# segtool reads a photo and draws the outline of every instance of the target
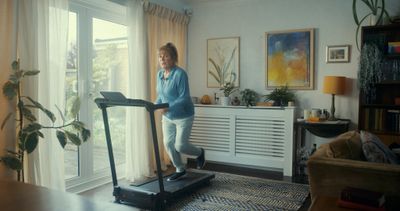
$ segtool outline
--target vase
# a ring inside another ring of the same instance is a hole
[[[222,106],[226,106],[230,105],[230,97],[220,97],[220,103]]]

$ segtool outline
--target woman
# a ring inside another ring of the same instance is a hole
[[[175,173],[166,180],[169,181],[175,181],[177,180],[186,174],[185,167],[181,159],[181,153],[197,157],[197,168],[202,168],[205,164],[204,149],[196,147],[189,142],[190,135],[194,117],[194,107],[190,97],[188,78],[185,70],[177,66],[178,56],[176,47],[172,43],[168,43],[159,49],[159,64],[161,68],[158,72],[157,77],[157,98],[156,103],[169,103],[169,108],[161,109],[162,117],[162,127],[164,139],[164,144],[171,160],[176,169]]]

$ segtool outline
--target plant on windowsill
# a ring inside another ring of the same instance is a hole
[[[296,99],[295,93],[290,90],[289,89],[287,85],[279,88],[275,88],[272,92],[268,94],[263,96],[266,99],[263,101],[272,101],[275,103],[272,105],[277,106],[287,106],[289,101],[293,101],[293,103]]]
[[[85,127],[84,123],[78,120],[77,116],[79,111],[80,103],[78,98],[75,99],[70,108],[68,114],[71,119],[67,120],[60,109],[56,105],[56,107],[62,120],[62,125],[55,125],[56,117],[52,112],[30,97],[21,95],[21,83],[23,78],[34,76],[41,72],[38,70],[21,70],[19,60],[13,62],[12,65],[13,72],[10,76],[8,81],[2,86],[3,94],[12,102],[16,97],[16,111],[8,114],[1,124],[1,128],[2,130],[10,118],[16,119],[17,124],[17,144],[16,149],[8,150],[6,155],[0,157],[0,161],[7,167],[16,171],[17,171],[18,181],[24,182],[24,171],[23,166],[25,153],[32,153],[36,148],[40,139],[45,137],[41,131],[49,129],[51,130],[55,130],[57,138],[61,146],[64,148],[68,140],[77,145],[87,141],[91,135],[90,131]],[[53,125],[44,125],[38,122],[37,118],[34,114],[33,110],[39,110],[45,114],[51,121]]]

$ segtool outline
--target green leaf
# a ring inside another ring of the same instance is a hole
[[[377,7],[377,9],[381,9],[381,11],[379,15],[379,17],[376,22],[376,24],[378,24],[384,21],[382,19],[384,14],[386,10],[385,9],[385,2],[386,1],[382,0],[382,5],[381,7]]]
[[[57,139],[58,137],[59,142],[62,147],[63,149],[67,143],[67,138],[64,132],[60,130],[57,130],[56,133]]]
[[[38,102],[32,99],[31,97],[27,96],[26,97],[36,108],[43,109],[44,107]]]
[[[81,136],[83,140],[83,142],[85,142],[90,138],[91,134],[90,130],[86,129],[87,128],[82,128],[81,135]]]
[[[18,85],[15,84],[10,82],[11,81],[7,81],[3,86],[3,94],[10,100],[11,100],[17,95]]]
[[[41,109],[49,118],[53,123],[56,121],[56,117],[55,116],[50,110],[44,108],[42,109]]]
[[[75,127],[73,128],[79,131],[81,131],[84,127],[84,123],[80,121],[76,120],[77,121],[72,122],[72,126]]]
[[[1,125],[1,129],[2,131],[4,127],[8,120],[13,114],[11,111],[5,118],[2,123]]]
[[[79,97],[75,97],[75,98],[73,102],[70,110],[70,114],[72,117],[76,117],[78,115],[80,108],[80,101]]]
[[[20,149],[23,151],[25,151],[26,147],[25,149],[25,145],[26,139],[28,135],[29,134],[21,131],[19,131],[18,135],[19,143],[19,145],[18,143]]]
[[[12,83],[17,85],[19,82],[20,81],[18,77],[17,79],[17,76],[15,74],[11,74],[9,77],[9,81]]]
[[[26,76],[31,76],[39,74],[41,72],[38,70],[28,70],[30,71],[25,71],[23,75]]]
[[[12,69],[15,70],[19,70],[19,62],[17,61],[13,61],[11,67],[12,65]]]
[[[35,132],[39,135],[37,136],[39,136],[43,138],[44,138],[43,132],[42,134],[41,131],[38,130],[38,131]]]
[[[49,110],[43,107],[43,105],[42,105],[38,102],[34,100],[28,96],[29,97],[25,97],[37,108],[38,108],[44,112],[54,124],[55,120],[56,122],[56,118],[54,114]]]
[[[23,116],[27,119],[33,122],[37,120],[36,118],[30,110],[25,107],[23,107],[21,108]]]
[[[18,156],[18,153],[14,151],[8,150],[6,150],[7,152],[16,156]]]
[[[358,19],[357,11],[356,4],[357,0],[353,0],[353,6],[352,4],[353,13],[353,17],[355,21],[355,22],[358,26],[360,23]]]
[[[0,161],[4,163],[4,165],[11,169],[16,170],[22,170],[22,163],[17,157],[10,155],[5,155],[7,156],[0,157]]]
[[[23,128],[23,132],[28,133],[29,133],[40,130],[42,127],[43,126],[38,123],[34,122],[29,124]]]
[[[26,139],[25,146],[27,153],[30,153],[34,151],[35,150],[39,140],[38,134],[35,132],[33,132],[28,135]]]
[[[65,133],[68,139],[74,144],[78,146],[81,144],[81,141],[79,137],[75,134],[68,131],[65,131]]]

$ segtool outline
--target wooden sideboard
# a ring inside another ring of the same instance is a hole
[[[206,150],[206,160],[232,164],[238,164],[279,171],[283,171],[283,176],[292,176],[293,156],[293,128],[295,107],[263,107],[259,106],[247,108],[243,106],[198,105],[195,105],[195,117],[190,139],[191,143],[197,146],[202,147]]]

